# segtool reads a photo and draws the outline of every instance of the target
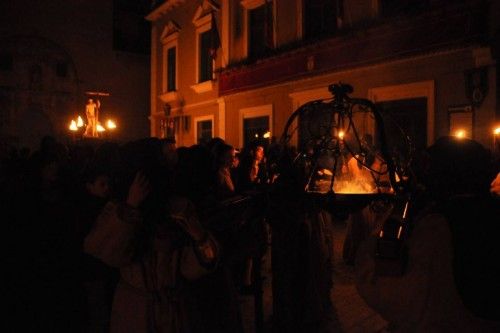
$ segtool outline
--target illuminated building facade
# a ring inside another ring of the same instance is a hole
[[[151,135],[160,137],[175,135],[179,145],[190,145],[214,136],[222,137],[236,147],[242,147],[250,140],[268,131],[279,137],[289,116],[301,105],[312,100],[331,97],[327,87],[332,83],[343,82],[354,86],[353,96],[371,99],[382,107],[385,113],[394,118],[412,138],[417,148],[422,148],[458,127],[463,128],[467,135],[491,147],[494,124],[499,120],[498,86],[499,22],[493,19],[499,15],[499,3],[494,1],[450,1],[336,0],[169,0],[158,2],[147,17],[152,23],[151,100]],[[214,45],[218,48],[214,57]]]

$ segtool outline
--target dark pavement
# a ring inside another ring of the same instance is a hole
[[[381,333],[386,332],[387,322],[368,306],[358,294],[354,284],[354,270],[352,266],[345,265],[342,260],[342,249],[346,231],[346,222],[335,222],[333,226],[334,236],[334,256],[335,262],[333,280],[334,286],[331,294],[331,298],[334,305],[335,311],[332,315],[337,320],[332,324],[331,332],[359,333]],[[263,274],[265,278],[264,283],[264,311],[265,333],[272,332],[272,311],[271,270],[271,259],[268,251],[264,259]],[[254,315],[254,301],[252,296],[240,296],[240,302],[244,323],[245,333],[250,333],[255,332]]]

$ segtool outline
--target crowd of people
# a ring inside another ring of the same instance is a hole
[[[82,144],[67,146],[45,136],[36,152],[12,150],[2,157],[0,177],[7,275],[8,317],[20,331],[89,332],[243,332],[237,294],[247,292],[258,293],[259,266],[268,246],[272,230],[273,328],[276,332],[334,332],[334,312],[331,302],[333,263],[332,220],[337,219],[334,208],[304,192],[304,173],[295,164],[296,150],[256,142],[239,151],[220,138],[189,147],[177,147],[172,139],[148,138],[120,144],[103,142],[96,146]],[[385,220],[390,219],[395,205],[386,205],[382,214],[370,204],[351,214],[359,224],[366,224],[362,238],[349,253],[348,261],[356,267],[356,282],[360,295],[389,322],[391,330],[403,332],[494,332],[499,330],[500,269],[495,238],[498,230],[500,174],[489,152],[477,142],[446,137],[429,147],[419,166],[419,185],[413,194],[412,223],[405,245],[407,257],[404,271],[399,276],[383,276],[378,269],[377,242]]]
[[[220,139],[213,139],[209,144],[177,148],[171,139],[148,138],[122,144],[104,142],[97,146],[82,144],[67,146],[45,136],[38,150],[30,154],[13,150],[2,158],[1,192],[9,270],[8,279],[13,323],[20,331],[87,332],[242,332],[242,325],[237,296],[241,290],[253,288],[255,274],[252,270],[252,263],[263,256],[268,240],[265,222],[265,201],[258,195],[268,183],[264,157],[264,147],[257,143],[240,152]]]

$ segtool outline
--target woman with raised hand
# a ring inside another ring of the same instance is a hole
[[[130,144],[124,148],[125,160],[132,170],[127,170],[124,174],[125,179],[136,171],[123,202],[109,202],[98,217],[94,228],[85,239],[85,250],[109,265],[119,268],[121,277],[115,293],[111,318],[111,332],[198,332],[203,329],[197,326],[197,314],[190,296],[188,284],[206,274],[216,266],[219,253],[217,243],[199,222],[194,207],[186,198],[173,194],[166,186],[169,175],[165,172],[159,143],[153,139],[147,139]]]

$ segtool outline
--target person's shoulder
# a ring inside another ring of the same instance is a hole
[[[450,230],[448,221],[444,215],[440,213],[436,212],[431,212],[422,215],[415,220],[415,225],[411,235],[417,238],[423,238],[427,239],[431,241],[438,241],[441,239],[450,237]]]

